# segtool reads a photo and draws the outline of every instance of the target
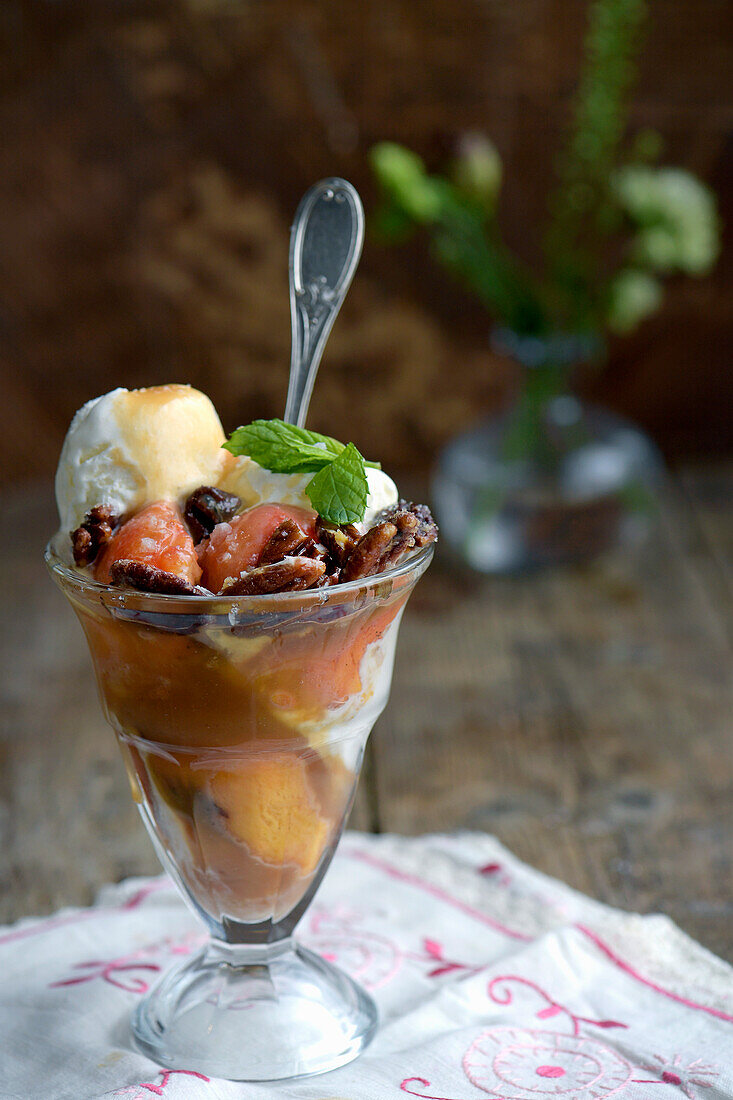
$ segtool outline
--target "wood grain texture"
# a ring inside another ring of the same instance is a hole
[[[684,472],[669,486],[656,535],[643,550],[581,567],[519,579],[476,580],[459,575],[440,555],[414,593],[402,626],[392,699],[373,736],[352,826],[410,833],[468,828],[492,831],[521,858],[599,899],[635,911],[663,910],[710,949],[733,960],[733,779],[730,606],[723,597],[733,535],[732,468]],[[0,793],[0,921],[89,901],[101,883],[158,869],[133,805],[117,750],[98,709],[86,647],[72,614],[45,575],[39,552],[54,520],[46,491],[5,498],[2,508],[14,535],[0,549],[2,707]]]
[[[725,616],[730,631],[733,636],[733,523],[730,518],[733,513],[733,480],[731,464],[724,466],[716,464],[683,471],[679,483],[698,537],[699,552],[697,558],[700,569],[704,572],[709,589],[716,597],[716,602]]]

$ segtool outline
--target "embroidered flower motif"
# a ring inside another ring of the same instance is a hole
[[[637,1083],[663,1083],[677,1087],[691,1100],[696,1100],[697,1094],[694,1087],[708,1089],[713,1087],[713,1080],[719,1076],[715,1067],[698,1059],[688,1062],[678,1053],[671,1060],[661,1055],[653,1055],[653,1065],[648,1065],[649,1072],[659,1073],[659,1078],[651,1081],[647,1080],[635,1079]]]
[[[631,1066],[623,1057],[597,1040],[564,1034],[511,1027],[498,1027],[483,1032],[468,1049],[463,1060],[464,1072],[473,1085],[494,1097],[503,1100],[526,1100],[527,1096],[562,1096],[570,1094],[574,1100],[594,1100],[612,1095],[622,1089],[631,1080]]]
[[[410,953],[409,957],[421,962],[425,960],[430,967],[426,977],[431,978],[438,978],[449,974],[455,976],[459,975],[463,976],[477,973],[482,970],[483,966],[464,963],[447,957],[442,943],[430,938],[424,938],[422,942],[422,953]]]
[[[105,1095],[112,1097],[127,1097],[131,1100],[150,1100],[151,1095],[160,1096],[164,1094],[171,1077],[178,1075],[193,1077],[205,1082],[210,1082],[210,1078],[196,1071],[184,1070],[164,1070],[159,1073],[157,1082],[145,1082],[130,1086],[125,1086]]]
[[[517,986],[519,992],[535,994],[545,1002],[545,1006],[536,1012],[536,1018],[545,1020],[562,1014],[567,1017],[573,1028],[572,1035],[579,1036],[583,1024],[605,1029],[618,1028],[626,1029],[627,1025],[620,1021],[609,1019],[597,1019],[579,1016],[572,1009],[561,1004],[535,982],[519,975],[498,975],[490,981],[487,990],[488,995],[497,1005],[513,1005],[515,995],[512,987]]]
[[[328,961],[337,965],[368,990],[374,990],[383,986],[393,979],[401,967],[401,956],[398,948],[388,940],[366,932],[352,933],[345,930],[335,930],[330,933],[308,937],[308,946]]]
[[[402,966],[403,956],[401,950],[391,941],[374,933],[350,926],[340,919],[335,919],[321,911],[312,919],[310,933],[304,938],[308,947],[321,955],[324,959],[337,965],[368,990],[374,990],[388,984],[396,975]]]
[[[161,971],[161,963],[143,960],[160,952],[171,955],[189,954],[205,937],[198,933],[191,933],[176,942],[168,938],[140,950],[118,958],[98,960],[86,960],[73,965],[74,975],[51,983],[48,988],[56,988],[80,985],[99,979],[123,991],[138,994],[146,993],[150,986],[149,978]]]

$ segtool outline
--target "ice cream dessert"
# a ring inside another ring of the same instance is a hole
[[[284,922],[294,924],[326,867],[349,808],[366,738],[387,699],[398,621],[427,551],[438,533],[426,507],[400,501],[393,481],[349,444],[277,421],[257,421],[234,432],[228,441],[209,398],[185,385],[115,391],[86,404],[72,420],[55,477],[61,528],[54,545],[58,576],[86,632],[106,713],[119,738],[133,790],[163,861],[216,933],[241,924],[267,937]]]
[[[208,483],[217,483],[227,469],[229,456],[222,448],[225,438],[220,420],[210,400],[202,393],[186,385],[168,385],[133,391],[118,388],[86,403],[75,415],[65,438],[57,470],[55,488],[62,529],[70,531],[78,527],[93,507],[104,504],[117,516],[133,514],[145,504],[162,499],[173,501],[185,498],[195,487]]]

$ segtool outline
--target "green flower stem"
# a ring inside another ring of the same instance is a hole
[[[548,436],[546,425],[546,413],[549,402],[568,392],[569,369],[562,365],[545,365],[526,370],[519,395],[510,414],[502,449],[505,460],[509,462],[527,460],[532,460],[543,470],[551,470],[555,462],[555,450]]]
[[[457,274],[474,292],[495,317],[510,328],[526,334],[541,334],[546,330],[547,321],[542,304],[529,278],[508,250],[477,222],[474,216],[459,205],[445,203],[432,230],[433,251],[438,259]]]
[[[581,72],[573,109],[573,126],[566,146],[557,163],[557,186],[549,201],[550,220],[545,239],[548,287],[553,299],[553,309],[561,325],[567,329],[597,327],[601,324],[606,280],[604,241],[621,227],[611,184],[627,122],[627,102],[636,77],[637,60],[647,8],[647,0],[594,0],[590,6]]]

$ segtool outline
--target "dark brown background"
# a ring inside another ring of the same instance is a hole
[[[303,189],[324,174],[346,174],[374,202],[365,156],[372,142],[387,137],[407,142],[430,159],[452,131],[481,127],[493,136],[507,164],[502,218],[507,235],[529,257],[533,253],[552,161],[573,89],[585,6],[580,0],[337,0],[113,3],[105,0],[4,0],[0,8],[0,369],[3,389],[2,476],[5,482],[52,473],[68,419],[81,402],[113,386],[187,380],[211,393],[228,428],[255,415],[279,415],[284,404],[289,344],[286,272],[288,221]],[[429,264],[420,245],[388,252],[370,241],[352,292],[330,342],[311,415],[312,426],[348,436],[396,470],[425,467],[437,443],[500,398],[512,381],[509,367],[487,353],[488,318]],[[589,389],[649,427],[671,457],[722,452],[729,443],[732,261],[728,250],[711,279],[671,285],[663,313],[614,349],[606,376]],[[733,43],[730,0],[652,0],[652,20],[632,124],[657,126],[667,138],[666,160],[686,165],[716,186],[725,222],[732,222]]]

